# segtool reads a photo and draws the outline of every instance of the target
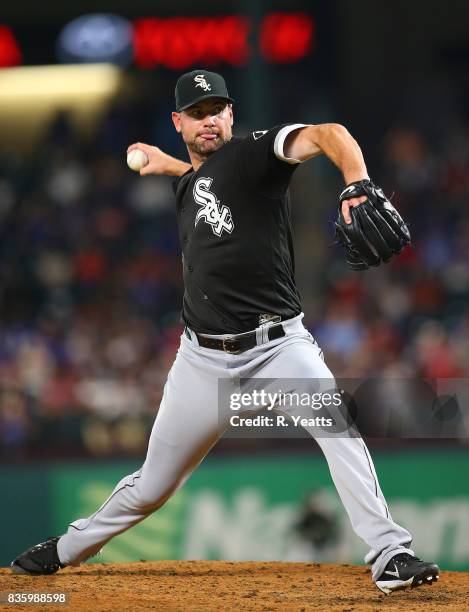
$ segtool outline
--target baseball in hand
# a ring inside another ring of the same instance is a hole
[[[127,164],[129,168],[135,171],[139,171],[150,162],[149,161],[147,154],[143,151],[139,149],[134,149],[128,153],[127,158]]]

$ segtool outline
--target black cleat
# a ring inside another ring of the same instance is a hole
[[[386,594],[396,590],[418,587],[424,584],[431,584],[439,578],[439,568],[437,564],[425,562],[407,553],[401,553],[394,556],[388,563],[383,573],[376,582],[377,587]]]
[[[16,574],[38,575],[49,574],[53,574],[65,566],[60,561],[57,552],[57,543],[60,537],[48,537],[45,541],[30,548],[18,556],[11,564],[12,572]]]

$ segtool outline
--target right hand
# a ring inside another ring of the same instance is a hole
[[[139,142],[129,145],[127,150],[127,154],[133,150],[139,149],[146,153],[150,162],[142,168],[139,172],[141,176],[152,174],[161,175],[166,174],[168,166],[168,161],[170,157],[159,148],[158,147]]]

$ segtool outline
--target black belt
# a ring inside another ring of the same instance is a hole
[[[213,338],[209,338],[192,331],[196,335],[200,347],[223,351],[230,354],[238,354],[257,346],[257,339],[255,331],[225,339]],[[282,325],[278,324],[269,327],[267,333],[269,341],[286,336],[285,331]],[[190,339],[190,335],[186,327],[185,332],[186,336]]]

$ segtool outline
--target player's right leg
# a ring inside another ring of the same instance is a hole
[[[140,470],[125,477],[118,483],[110,496],[93,515],[71,522],[66,533],[59,538],[51,538],[19,555],[12,563],[13,572],[35,574],[53,573],[65,565],[77,564],[98,553],[109,540],[141,521],[163,505],[185,481],[222,434],[219,423],[217,378],[220,374],[220,368],[216,360],[209,357],[218,351],[210,351],[206,356],[183,336],[180,349],[168,376],[161,405],[151,433],[146,459]]]

